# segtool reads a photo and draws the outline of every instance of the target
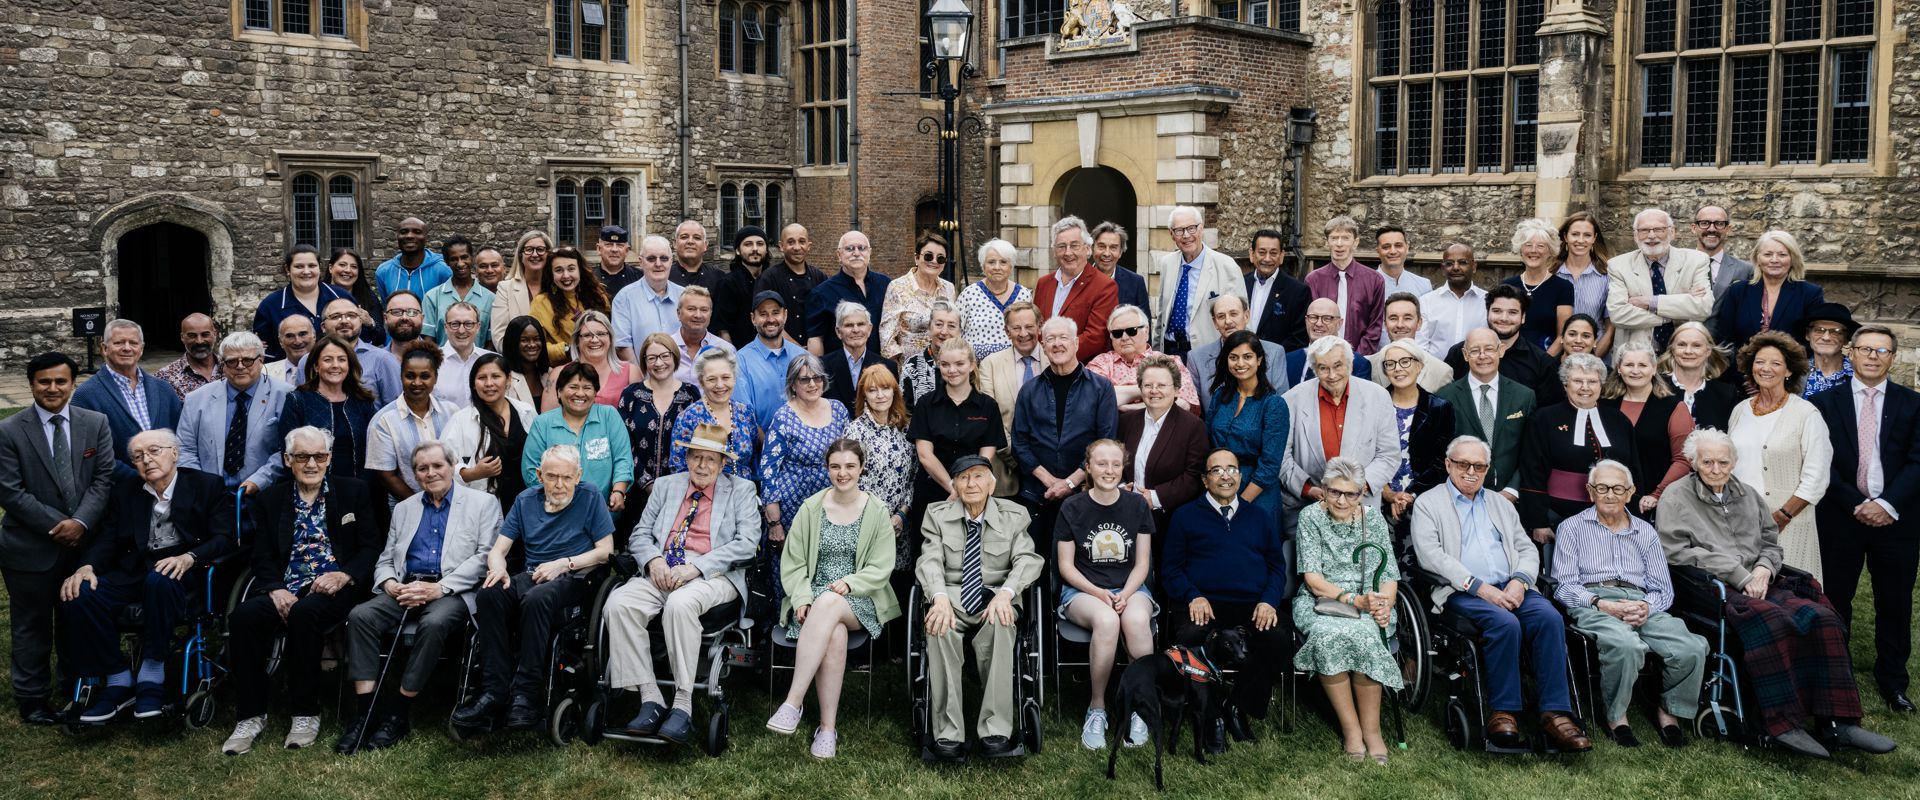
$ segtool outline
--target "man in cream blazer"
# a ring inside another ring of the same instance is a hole
[[[1178,249],[1161,257],[1157,266],[1160,277],[1158,299],[1159,312],[1153,314],[1153,347],[1161,352],[1181,358],[1191,350],[1213,342],[1218,339],[1210,314],[1212,299],[1230,294],[1247,300],[1247,293],[1241,270],[1234,259],[1206,246],[1204,239],[1204,217],[1198,208],[1179,206],[1169,214],[1168,226]],[[1184,273],[1188,286],[1184,315],[1174,307]],[[1169,326],[1174,317],[1184,317],[1184,327],[1170,330]]]
[[[1362,464],[1366,477],[1364,504],[1378,511],[1381,491],[1398,469],[1400,456],[1398,428],[1390,393],[1370,381],[1352,379],[1353,350],[1340,336],[1325,336],[1309,345],[1306,355],[1320,379],[1296,385],[1285,393],[1289,417],[1289,437],[1281,471],[1282,499],[1290,531],[1299,509],[1319,496],[1321,475],[1330,456],[1323,447],[1321,435],[1321,392],[1337,399],[1345,408],[1338,455]],[[1335,366],[1331,372],[1317,369],[1322,364]]]
[[[1043,375],[1049,367],[1046,356],[1039,346],[1039,316],[1037,307],[1027,301],[1010,304],[1003,314],[1005,329],[1010,345],[981,360],[977,372],[978,390],[993,399],[998,406],[1007,438],[1011,441],[1014,413],[1019,393],[1027,381]],[[1020,492],[1019,470],[1011,447],[1003,447],[996,452],[992,467],[996,482],[996,496],[1011,497]]]
[[[1642,211],[1634,219],[1634,233],[1638,249],[1614,257],[1608,261],[1609,288],[1606,311],[1617,330],[1613,353],[1656,348],[1656,331],[1683,321],[1701,321],[1709,318],[1715,305],[1708,257],[1699,251],[1671,246],[1675,226],[1668,212],[1655,208]],[[1664,293],[1654,294],[1652,265],[1661,265]]]

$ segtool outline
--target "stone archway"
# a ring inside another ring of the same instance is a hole
[[[129,289],[137,291],[164,284],[169,295],[164,313],[175,313],[174,304],[184,307],[206,302],[208,311],[225,330],[241,330],[251,319],[251,303],[242,304],[233,289],[235,223],[220,207],[186,194],[154,193],[125,201],[102,212],[91,226],[90,246],[100,254],[102,295],[96,300],[76,298],[75,304],[98,302],[109,307],[116,317],[133,310],[151,315],[152,310],[122,305]],[[178,317],[155,329],[146,324],[148,341],[171,342]],[[151,274],[130,275],[129,270],[149,270],[166,269],[163,282]],[[123,254],[123,242],[131,249]],[[181,265],[182,257],[193,263]],[[192,284],[197,277],[204,285]]]
[[[1110,166],[1079,167],[1065,174],[1057,184],[1057,204],[1062,210],[1062,216],[1079,216],[1090,229],[1104,222],[1113,222],[1125,232],[1127,244],[1119,265],[1141,272],[1136,256],[1136,224],[1137,218],[1136,197],[1132,184],[1124,174]]]

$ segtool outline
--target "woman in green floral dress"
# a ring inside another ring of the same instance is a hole
[[[1344,750],[1350,760],[1387,763],[1387,747],[1380,728],[1382,685],[1400,689],[1402,680],[1398,664],[1380,635],[1383,629],[1392,637],[1392,618],[1398,575],[1385,518],[1360,502],[1366,488],[1363,467],[1349,458],[1329,460],[1321,484],[1326,490],[1323,499],[1301,511],[1296,542],[1298,567],[1305,578],[1293,610],[1295,625],[1306,641],[1295,657],[1296,667],[1318,675],[1340,722]],[[1385,557],[1386,567],[1376,591],[1371,585],[1372,575]],[[1352,556],[1362,544],[1376,544],[1379,549],[1368,549],[1358,565]]]

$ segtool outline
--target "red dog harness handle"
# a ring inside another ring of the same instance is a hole
[[[1209,683],[1218,681],[1220,677],[1218,671],[1203,653],[1196,652],[1183,645],[1177,645],[1164,651],[1164,655],[1185,675],[1191,680],[1198,683]]]

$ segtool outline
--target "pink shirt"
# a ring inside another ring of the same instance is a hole
[[[1086,370],[1107,379],[1116,387],[1137,385],[1137,369],[1140,362],[1149,356],[1162,355],[1154,351],[1148,350],[1131,361],[1124,360],[1116,351],[1103,352],[1086,364]],[[1192,376],[1183,362],[1175,358],[1180,374],[1180,387],[1176,400],[1189,410],[1198,408],[1197,391]]]

